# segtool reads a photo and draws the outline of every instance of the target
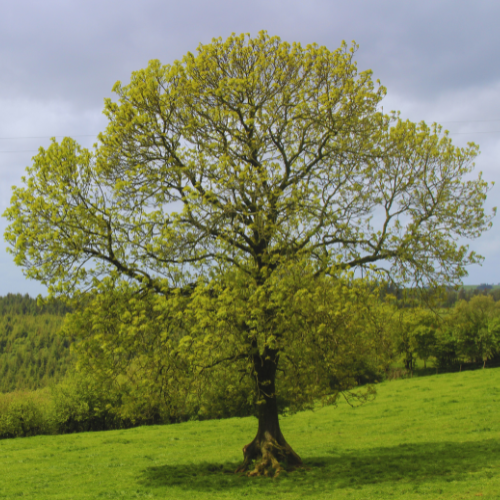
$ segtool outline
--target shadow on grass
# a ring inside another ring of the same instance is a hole
[[[334,448],[324,456],[303,457],[306,468],[289,473],[284,473],[272,483],[282,483],[283,487],[300,488],[305,493],[310,490],[312,495],[315,488],[329,489],[355,488],[371,484],[403,481],[407,483],[462,481],[467,481],[469,473],[477,472],[489,468],[492,457],[500,456],[500,440],[489,439],[479,442],[456,443],[452,442],[408,444],[391,447],[383,447],[366,450],[355,450],[339,453]],[[156,488],[176,486],[186,490],[213,491],[231,488],[236,489],[268,489],[269,478],[250,478],[233,474],[239,463],[203,463],[149,467],[142,471],[140,481],[143,486]]]

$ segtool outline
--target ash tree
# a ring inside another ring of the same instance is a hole
[[[316,45],[289,44],[262,32],[255,38],[244,35],[215,40],[168,66],[152,60],[146,69],[133,73],[129,85],[115,84],[116,101],[106,99],[104,112],[110,122],[92,152],[68,138],[39,150],[4,214],[10,222],[5,234],[16,263],[24,268],[26,275],[47,285],[50,297],[85,298],[88,307],[70,320],[88,362],[110,378],[127,373],[145,395],[155,390],[173,410],[181,404],[210,404],[204,393],[230,398],[243,390],[258,419],[257,435],[244,449],[243,472],[256,460],[252,475],[279,473],[284,462],[297,467],[303,463],[284,438],[279,425],[280,396],[290,410],[306,408],[321,397],[327,403],[356,385],[356,366],[383,358],[383,323],[372,281],[359,279],[361,268],[408,286],[426,287],[455,284],[466,274],[465,267],[482,259],[461,243],[464,238],[476,238],[492,224],[483,208],[489,186],[481,177],[470,179],[478,146],[456,147],[438,125],[415,124],[379,111],[386,90],[372,79],[370,71],[358,72],[353,58],[357,47],[344,44],[333,52]]]

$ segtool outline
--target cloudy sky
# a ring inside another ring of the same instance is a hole
[[[343,40],[357,42],[360,47],[356,58],[360,70],[371,69],[388,91],[383,110],[400,110],[403,117],[411,120],[442,123],[457,144],[479,143],[482,153],[475,164],[487,180],[500,182],[500,29],[500,2],[492,0],[384,0],[345,1],[331,0],[255,0],[251,1],[229,0],[146,0],[138,1],[78,0],[18,0],[14,2],[2,2],[0,9],[0,213],[8,206],[12,185],[19,184],[21,175],[39,146],[47,146],[51,136],[72,136],[85,146],[91,146],[106,123],[102,114],[103,98],[111,96],[111,88],[118,79],[126,84],[132,71],[145,67],[151,58],[169,63],[213,38],[244,32],[254,35],[263,29],[290,42],[297,41],[303,44],[316,42],[334,51]],[[500,225],[499,220],[481,239],[470,242],[470,247],[485,256],[484,265],[471,267],[465,284],[500,283]],[[39,283],[27,281],[5,250],[3,239],[0,248],[0,295],[14,293],[45,294]],[[497,205],[500,189],[495,185],[487,199],[488,210]],[[1,218],[0,233],[4,232],[6,221]]]

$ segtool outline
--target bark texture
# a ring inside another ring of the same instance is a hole
[[[258,406],[258,429],[257,434],[253,440],[243,448],[244,462],[235,472],[247,472],[248,476],[272,475],[276,478],[283,469],[282,463],[286,463],[287,467],[292,469],[303,466],[302,461],[286,441],[280,429],[275,387],[276,372],[278,359],[277,352],[268,350],[261,356],[256,356],[254,360],[261,400]],[[253,470],[248,470],[255,461],[255,466]]]

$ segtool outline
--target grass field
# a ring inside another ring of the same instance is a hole
[[[256,430],[256,420],[252,418],[197,422],[166,426],[143,427],[127,430],[57,436],[41,436],[0,441],[0,498],[63,499],[230,499],[234,498],[319,499],[500,499],[500,368],[387,382],[379,385],[376,400],[354,410],[342,402],[337,408],[324,408],[283,418],[282,427],[286,438],[303,459],[308,469],[284,474],[276,479],[243,477],[232,474],[242,458],[241,447],[252,439]]]

